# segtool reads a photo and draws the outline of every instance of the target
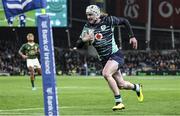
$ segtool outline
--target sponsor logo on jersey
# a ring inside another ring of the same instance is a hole
[[[98,40],[102,39],[103,37],[104,36],[100,33],[96,33],[98,34],[95,34],[95,38]]]
[[[106,25],[102,25],[101,28],[102,32],[103,31],[106,29]]]

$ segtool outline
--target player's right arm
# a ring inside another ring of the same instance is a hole
[[[20,56],[24,59],[27,59],[28,57],[25,53],[24,55],[25,48],[25,44],[23,44],[19,50],[18,52]]]
[[[93,33],[92,29],[90,33],[90,29],[85,26],[84,27],[80,36],[80,37],[76,43],[76,48],[82,48],[85,44],[86,43],[94,40],[94,31]]]
[[[88,24],[86,24],[83,29],[81,34],[80,37],[84,43],[85,42],[93,41],[94,37],[94,30],[89,28],[87,25]]]

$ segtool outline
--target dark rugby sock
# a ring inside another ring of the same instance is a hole
[[[34,80],[31,80],[31,84],[33,88],[34,86]]]

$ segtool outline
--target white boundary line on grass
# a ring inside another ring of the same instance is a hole
[[[62,91],[64,89],[79,89],[84,90],[85,89],[90,90],[99,89],[103,90],[108,89],[110,88],[93,87],[85,87],[71,86],[65,86],[67,87],[64,86],[62,87],[58,87],[57,86],[58,90]],[[156,91],[168,91],[166,90],[171,91],[180,91],[180,88],[176,88],[172,87],[174,88],[170,88],[166,87],[168,88],[165,87],[159,88],[147,87],[142,90],[146,91],[150,91],[148,90],[153,91],[151,90]],[[41,87],[35,87],[41,89],[43,88]]]
[[[45,108],[25,108],[23,109],[14,109],[4,110],[0,110],[0,114],[1,112],[5,112],[18,111],[25,111],[36,110],[40,110]],[[75,107],[71,107],[65,106],[64,107],[60,107],[58,108],[63,109],[73,108]]]
[[[44,108],[25,108],[23,109],[16,109],[4,110],[0,110],[0,112],[4,112],[15,111],[22,111],[35,110],[39,110]]]

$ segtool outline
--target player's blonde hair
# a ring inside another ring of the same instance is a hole
[[[108,13],[102,12],[101,11],[100,17],[104,17],[108,16]]]

